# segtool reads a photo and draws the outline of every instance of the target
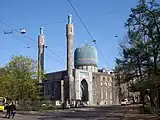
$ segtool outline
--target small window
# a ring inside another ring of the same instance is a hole
[[[72,32],[72,28],[70,28],[70,32]]]

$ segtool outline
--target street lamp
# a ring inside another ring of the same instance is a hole
[[[8,31],[4,31],[4,34],[13,34],[13,31],[16,31],[22,33],[20,34],[25,34],[26,33],[26,29],[25,28],[21,28],[18,30],[14,30]]]
[[[26,29],[25,28],[21,28],[20,30],[21,34],[25,34],[26,33]]]

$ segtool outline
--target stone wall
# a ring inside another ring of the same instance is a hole
[[[117,96],[115,83],[114,79],[114,75],[112,75],[107,73],[95,72],[97,73],[78,69],[74,69],[74,75],[75,93],[75,99],[77,99],[81,100],[81,89],[80,84],[81,86],[81,82],[84,78],[87,81],[88,85],[89,104],[91,105],[95,105],[99,104],[103,105],[104,104],[116,104],[118,99]],[[62,71],[58,72],[46,74],[47,78],[47,79],[44,84],[45,97],[48,99],[61,100],[61,91],[63,94],[64,92],[64,100],[70,99],[69,98],[69,87],[68,78],[66,77],[67,73],[66,71]],[[61,80],[64,80],[64,91],[62,92],[62,89]]]
[[[116,91],[115,82],[114,84],[114,79],[113,75],[110,75],[106,73],[93,73],[93,80],[92,78],[93,84],[93,104],[96,104],[94,105],[98,104],[102,105],[107,104],[116,104],[117,98]]]
[[[99,86],[100,86],[100,75],[95,73],[93,73],[92,83],[93,87],[93,104],[95,105],[99,104],[99,103],[101,100],[101,90]]]
[[[68,85],[67,76],[67,72],[65,71],[60,71],[52,73],[47,73],[46,75],[46,79],[44,83],[44,95],[45,99],[60,100],[61,100],[61,80],[65,80],[64,81],[66,85],[64,86],[64,90],[65,94],[68,94]],[[68,97],[68,95],[64,95],[65,98],[68,99],[65,97]]]

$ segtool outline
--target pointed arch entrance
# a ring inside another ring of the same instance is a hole
[[[84,101],[88,101],[89,99],[88,86],[88,84],[86,80],[84,78],[81,82],[81,86],[80,84],[81,90],[81,100]]]

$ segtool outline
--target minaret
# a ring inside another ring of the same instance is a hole
[[[74,84],[73,72],[74,66],[73,51],[73,47],[74,31],[74,25],[72,23],[72,15],[68,15],[68,24],[66,25],[66,29],[67,45],[67,71],[68,75],[69,89],[69,98],[70,100],[75,98],[75,93],[74,89],[75,91]]]
[[[42,83],[42,78],[43,80],[42,75],[44,71],[44,38],[43,31],[43,27],[41,27],[40,30],[40,35],[38,35],[38,77],[39,83]]]

